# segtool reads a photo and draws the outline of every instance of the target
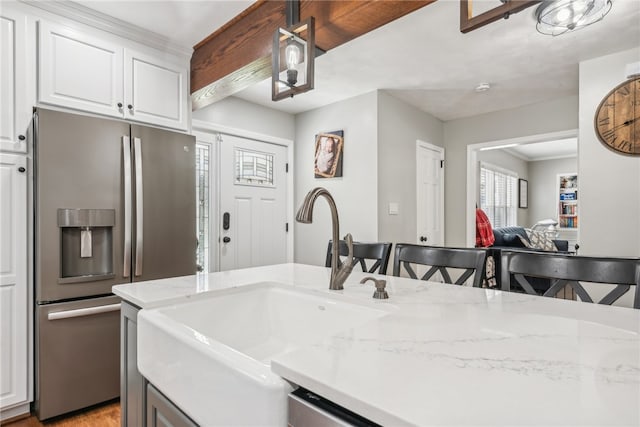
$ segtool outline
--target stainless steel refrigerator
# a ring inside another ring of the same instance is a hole
[[[39,108],[35,111],[28,138],[33,144],[34,164],[33,199],[34,203],[35,329],[35,408],[39,419],[45,419],[119,397],[120,301],[111,291],[112,285],[193,274],[196,270],[196,233],[195,140],[192,136],[120,121],[83,116]]]

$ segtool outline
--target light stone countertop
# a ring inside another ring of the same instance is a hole
[[[613,425],[640,426],[640,310],[607,306],[384,276],[391,299],[374,301],[391,307],[388,315],[276,357],[270,365],[273,372],[373,421],[386,426],[415,425],[536,425]],[[371,302],[374,288],[371,283],[360,285],[359,281],[366,273],[352,272],[343,291],[328,291],[329,269],[298,264],[278,265],[114,286],[114,293],[142,309],[175,304],[197,298],[199,294],[263,281],[276,282]]]

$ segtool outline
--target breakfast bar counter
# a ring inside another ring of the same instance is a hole
[[[372,300],[373,286],[358,283],[368,274],[353,272],[341,291],[328,291],[329,272],[327,268],[296,264],[277,265],[115,286],[114,292],[143,312],[205,299],[221,290],[264,282],[315,293],[381,310],[382,315],[315,340],[311,337],[305,344],[275,355],[270,362],[271,371],[289,382],[307,389],[376,423],[387,426],[416,425],[640,425],[640,310],[606,306],[485,289],[464,287],[388,276],[374,276],[387,279],[388,300]],[[208,423],[197,408],[177,402],[181,409],[201,425]],[[172,391],[159,389],[171,398]],[[291,321],[304,323],[304,318]],[[203,342],[211,337],[198,337]]]

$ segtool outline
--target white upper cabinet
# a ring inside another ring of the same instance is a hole
[[[168,59],[170,55],[151,49],[132,49],[127,42],[96,32],[83,31],[48,22],[41,22],[39,36],[39,102],[44,103],[183,130],[188,129],[188,69],[185,61]]]
[[[167,60],[130,49],[125,49],[125,69],[124,73],[126,109],[125,117],[134,120],[187,130],[187,101],[188,96],[187,76],[190,70],[174,61]]]
[[[0,100],[1,104],[0,113],[0,151],[26,152],[27,146],[25,136],[25,131],[31,118],[31,108],[34,101],[30,87],[28,80],[33,72],[29,67],[27,50],[28,30],[28,18],[26,14],[3,5],[0,11]]]
[[[40,21],[39,31],[39,62],[40,66],[39,79],[39,102],[56,105],[118,117],[122,117],[123,91],[122,75],[123,59],[122,46],[61,26]]]

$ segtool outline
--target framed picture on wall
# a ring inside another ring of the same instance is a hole
[[[524,179],[519,179],[518,182],[518,186],[519,202],[518,207],[521,208],[528,208],[528,181]]]
[[[331,178],[342,177],[342,171],[344,134],[342,130],[339,131],[327,132],[316,135],[315,142],[314,173],[315,178]]]

